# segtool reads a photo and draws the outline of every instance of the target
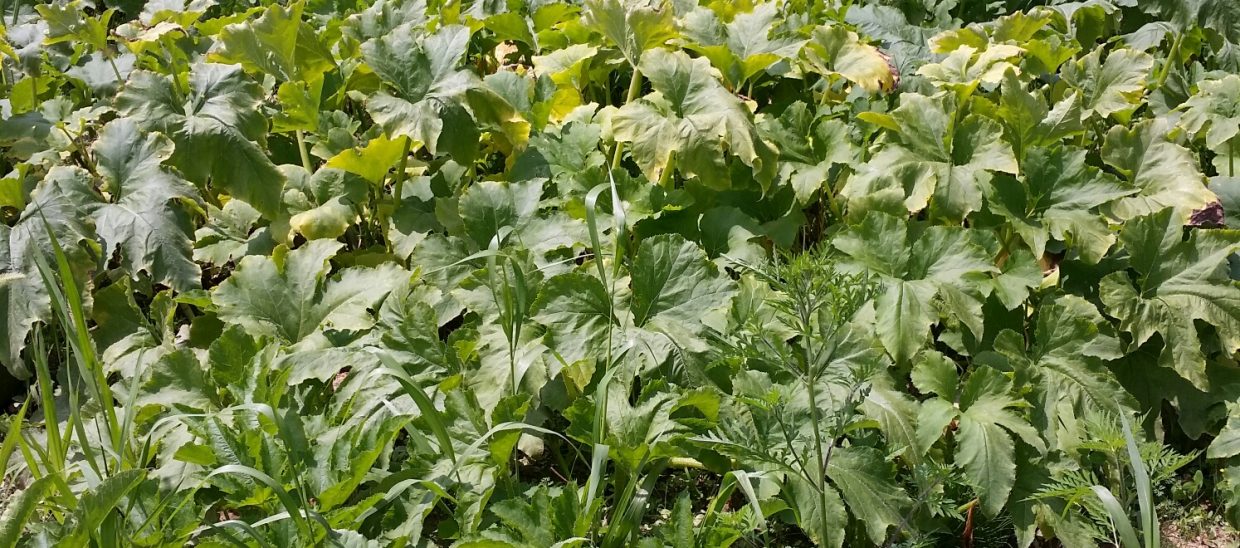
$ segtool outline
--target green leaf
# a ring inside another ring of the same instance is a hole
[[[466,233],[479,248],[486,249],[503,228],[512,228],[520,235],[523,230],[530,227],[539,207],[539,202],[543,189],[541,179],[518,183],[507,183],[496,181],[481,181],[471,186],[460,198],[459,207],[460,218],[466,221],[464,228]],[[540,242],[531,239],[526,245],[533,247]]]
[[[1145,52],[1124,48],[1111,51],[1103,61],[1101,46],[1077,61],[1065,64],[1062,70],[1063,79],[1080,92],[1082,99],[1082,119],[1095,115],[1105,118],[1115,114],[1125,115],[1137,107],[1145,89],[1145,82],[1154,63],[1154,58]]]
[[[408,282],[408,274],[397,266],[389,263],[374,268],[356,267],[345,269],[330,279],[326,276],[330,269],[329,260],[343,246],[338,242],[320,239],[311,241],[291,252],[279,247],[273,257],[249,256],[242,259],[235,272],[212,292],[213,299],[219,308],[219,317],[226,322],[235,322],[247,328],[251,333],[278,337],[287,342],[297,342],[322,328],[345,330],[367,329],[373,325],[374,320],[369,311],[392,290]]]
[[[920,392],[928,394],[935,394],[949,401],[955,401],[959,378],[956,365],[950,360],[940,353],[935,351],[927,351],[921,355],[918,362],[911,371],[910,378],[914,385]]]
[[[147,377],[142,385],[140,392],[135,397],[136,406],[158,405],[171,410],[187,409],[200,411],[211,410],[214,406],[212,384],[207,381],[207,373],[197,356],[187,349],[181,349],[164,355],[150,366],[146,372]]]
[[[1217,80],[1205,80],[1198,83],[1198,92],[1191,97],[1180,107],[1184,112],[1177,124],[1195,136],[1205,132],[1205,144],[1212,150],[1218,151],[1220,147],[1240,134],[1240,75],[1232,74]]]
[[[74,269],[85,280],[86,271],[94,266],[95,259],[87,255],[86,250],[98,251],[93,247],[94,235],[88,220],[99,202],[88,173],[78,168],[57,166],[51,169],[34,190],[29,203],[13,226],[0,224],[0,326],[6,334],[0,353],[0,361],[19,379],[29,378],[31,372],[21,358],[28,334],[36,323],[49,321],[52,317],[51,301],[36,265],[35,254],[41,253],[50,258],[52,247],[50,238],[54,236],[65,250]]]
[[[777,119],[766,117],[759,126],[764,138],[779,145],[780,167],[780,178],[790,182],[799,202],[807,204],[812,200],[817,191],[828,186],[829,172],[833,165],[855,163],[860,151],[849,136],[849,126],[841,120],[816,118],[816,113],[803,102],[797,101],[784,110]]]
[[[405,25],[414,28],[423,27],[427,21],[427,7],[424,1],[379,0],[345,18],[343,32],[361,42],[386,35]]]
[[[1034,423],[1048,442],[1065,450],[1075,446],[1083,433],[1075,426],[1098,410],[1120,413],[1120,406],[1135,406],[1133,399],[1119,384],[1103,361],[1119,356],[1119,340],[1109,333],[1111,327],[1092,304],[1076,295],[1045,299],[1039,306],[1037,321],[1028,349],[1021,335],[1006,329],[995,338],[995,350],[1007,357],[1017,374],[1018,382],[1027,383],[1032,389]]]
[[[346,423],[322,435],[314,443],[318,450],[309,464],[323,467],[327,481],[319,491],[319,503],[325,511],[338,508],[352,497],[373,468],[377,460],[390,452],[394,440],[409,419],[405,417],[390,417],[385,420],[375,420],[359,425]],[[289,415],[295,417],[296,410],[290,408]]]
[[[1031,147],[1056,145],[1065,138],[1080,134],[1084,129],[1081,119],[1079,94],[1072,94],[1062,99],[1052,107],[1048,107],[1047,100],[1037,91],[1027,92],[1016,71],[1008,71],[1003,79],[997,114],[998,121],[1004,125],[1006,139],[1011,143],[1019,160],[1024,160],[1025,151]]]
[[[890,464],[883,460],[883,455],[875,449],[855,446],[835,448],[827,467],[827,475],[843,495],[844,500],[855,517],[864,524],[871,543],[880,544],[888,537],[888,528],[903,524],[906,508],[913,503],[894,480]]]
[[[1031,148],[1027,154],[1023,179],[1018,181],[1007,177],[995,177],[986,188],[989,209],[1005,217],[1037,258],[1043,257],[1048,242],[1054,239],[1077,251],[1086,262],[1097,263],[1114,243],[1115,237],[1106,221],[1096,209],[1117,200],[1135,194],[1138,190],[1122,184],[1114,178],[1086,164],[1086,150]]]
[[[560,543],[574,537],[574,524],[583,504],[577,499],[576,490],[571,484],[565,488],[540,485],[525,492],[523,496],[497,501],[488,508],[498,517],[498,523],[482,534],[506,542],[505,546],[578,546],[578,542]]]
[[[1015,481],[1015,446],[1009,431],[1039,451],[1045,450],[1041,440],[1024,419],[1012,413],[1008,408],[1019,407],[1021,402],[1009,394],[1012,384],[1003,374],[989,367],[978,367],[972,370],[962,389],[959,404],[961,411],[957,433],[956,462],[962,466],[966,480],[974,487],[986,515],[997,515],[1006,503]]]
[[[382,184],[389,171],[395,166],[401,158],[404,150],[405,138],[390,139],[381,135],[367,141],[366,146],[349,148],[339,153],[328,160],[324,167],[340,169],[361,176],[373,184],[378,185]]]
[[[938,317],[931,303],[937,292],[937,288],[933,284],[920,280],[910,281],[896,280],[887,284],[886,289],[875,301],[875,308],[878,316],[877,335],[892,358],[898,362],[908,359],[924,344],[931,326]]]
[[[322,44],[312,26],[302,21],[304,2],[296,2],[289,6],[272,5],[263,10],[261,16],[254,20],[225,26],[218,35],[219,49],[212,53],[212,60],[232,64],[240,64],[247,70],[271,75],[284,82],[305,81],[332,68],[334,64],[330,51]]]
[[[986,515],[996,515],[1003,507],[1014,483],[1016,468],[1014,458],[1014,443],[1008,434],[999,426],[992,422],[968,420],[961,420],[957,434],[958,444],[956,454],[956,462],[962,467],[965,477],[975,489],[981,501],[981,506]]]
[[[196,203],[198,190],[162,165],[173,153],[173,143],[161,134],[142,132],[131,119],[122,118],[104,126],[93,148],[110,202],[98,207],[94,216],[96,227],[108,255],[119,248],[127,267],[135,278],[139,272],[147,272],[154,281],[181,291],[187,291],[200,286],[201,271],[191,256],[191,220],[183,202]]]
[[[997,271],[984,249],[973,240],[969,230],[955,227],[934,226],[926,229],[914,240],[910,238],[908,223],[884,213],[870,212],[860,224],[837,235],[831,243],[853,259],[858,266],[883,278],[886,289],[875,301],[878,336],[884,347],[895,360],[903,362],[911,358],[926,341],[931,326],[943,312],[963,322],[980,323],[980,294],[982,283],[989,290],[986,273]],[[961,306],[936,308],[935,297],[943,295],[960,299]]]
[[[806,480],[802,476],[790,474],[783,482],[780,494],[796,514],[797,522],[801,528],[816,544],[833,548],[840,548],[844,545],[845,537],[844,531],[848,521],[848,514],[838,492],[828,484],[826,500],[818,492],[815,485]],[[820,525],[825,520],[830,526],[825,532]],[[824,533],[828,538],[823,538]]]
[[[778,62],[794,56],[800,48],[801,42],[790,37],[771,37],[779,17],[778,6],[772,2],[753,6],[752,11],[735,15],[731,21],[721,25],[712,10],[702,7],[697,8],[692,15],[699,26],[705,26],[699,32],[693,33],[694,43],[687,44],[688,48],[697,51],[710,60],[713,66],[723,74],[731,89],[739,89],[741,85]],[[693,30],[685,29],[686,35]]]
[[[692,59],[684,53],[655,49],[643,56],[640,69],[649,80],[654,92],[619,109],[612,118],[614,137],[619,142],[630,143],[633,158],[650,180],[659,179],[675,155],[675,168],[688,177],[695,177],[709,188],[724,189],[731,187],[731,179],[724,159],[729,156],[735,157],[754,170],[754,178],[766,189],[776,173],[776,152],[758,134],[750,111],[717,80],[716,73],[705,59]]]
[[[143,131],[159,131],[173,140],[176,148],[169,161],[189,179],[201,185],[210,184],[250,204],[268,218],[278,217],[284,179],[262,148],[268,124],[261,113],[262,93],[258,85],[249,79],[239,67],[206,63],[192,65],[188,77],[188,92],[183,92],[172,78],[143,70],[134,71],[116,100],[115,106],[122,115],[133,119]]]
[[[1130,184],[1138,190],[1136,194],[1120,199],[1106,208],[1109,213],[1122,220],[1155,213],[1169,206],[1184,214],[1203,207],[1217,199],[1206,187],[1204,178],[1197,167],[1197,161],[1189,150],[1167,139],[1165,124],[1155,120],[1147,120],[1131,127],[1115,126],[1107,134],[1101,151],[1103,160],[1125,177]]]
[[[140,469],[120,471],[105,479],[92,489],[81,495],[74,513],[75,527],[64,541],[71,545],[85,545],[90,537],[98,532],[105,519],[114,512],[121,511],[121,505],[129,495],[146,477],[146,471]]]
[[[875,47],[860,40],[857,34],[840,25],[823,25],[815,28],[812,33],[812,37],[805,45],[802,53],[809,66],[816,72],[823,75],[838,74],[867,92],[890,91],[895,87],[896,75],[887,58]]]
[[[1211,389],[1206,372],[1206,357],[1197,333],[1196,320],[1216,327],[1223,350],[1230,354],[1240,348],[1240,290],[1227,274],[1227,259],[1240,248],[1240,232],[1228,230],[1195,231],[1184,241],[1180,218],[1171,208],[1157,213],[1133,219],[1126,224],[1119,238],[1130,257],[1130,266],[1139,275],[1134,281],[1124,272],[1109,273],[1100,283],[1100,296],[1108,314],[1120,320],[1120,329],[1132,335],[1134,345],[1142,345],[1157,332],[1164,342],[1159,364],[1173,369],[1203,391]]]
[[[308,239],[328,238],[333,239],[340,237],[357,219],[359,210],[367,202],[369,186],[366,180],[349,172],[329,167],[320,168],[312,176],[299,166],[284,165],[280,167],[287,180],[284,199],[288,212],[293,215],[289,220],[290,227]]]
[[[733,284],[719,273],[717,268],[696,245],[677,235],[660,235],[643,240],[638,249],[630,271],[631,298],[629,305],[635,325],[672,334],[686,333],[693,334],[701,333],[703,318],[712,311],[726,306],[735,290]]]
[[[1214,164],[1220,174],[1230,176],[1240,175],[1237,165],[1237,157],[1240,157],[1240,76],[1232,74],[1217,80],[1205,80],[1197,83],[1198,92],[1184,102],[1179,108],[1185,110],[1176,125],[1198,138],[1204,135],[1205,145],[1216,155]]]
[[[443,148],[466,161],[470,160],[477,140],[464,152],[452,144],[451,137],[461,132],[475,131],[472,120],[458,102],[467,90],[478,85],[478,78],[472,72],[458,68],[465,55],[471,33],[467,27],[451,25],[442,27],[433,34],[423,35],[412,28],[404,27],[363,44],[361,50],[365,61],[393,92],[379,91],[366,100],[366,109],[389,138],[408,137],[435,155]],[[453,117],[452,132],[444,132],[445,117]]]
[[[575,272],[554,277],[544,283],[531,309],[531,317],[547,328],[547,345],[553,349],[570,365],[584,359],[598,360],[605,357],[608,350],[607,341],[610,329],[618,329],[618,324],[613,317],[611,295],[598,279],[585,273]]]
[[[44,42],[49,45],[69,41],[80,42],[98,51],[107,49],[109,22],[116,9],[108,9],[97,15],[88,15],[85,7],[81,2],[76,1],[63,4],[47,4],[34,6],[47,26],[47,37]]]
[[[216,265],[221,265],[248,255],[271,253],[276,244],[268,227],[255,229],[261,218],[261,214],[242,200],[231,200],[220,209],[207,203],[208,222],[195,231],[193,260]]]
[[[920,211],[930,205],[931,216],[957,222],[982,207],[983,183],[989,171],[1016,174],[1018,166],[1011,148],[1002,138],[1002,127],[992,120],[973,114],[958,119],[952,94],[942,93],[931,97],[915,94],[902,94],[900,106],[888,114],[876,115],[866,119],[884,127],[883,146],[845,185],[840,193],[852,200],[860,199],[874,193],[891,189],[903,198],[905,207],[912,213]]]
[[[888,386],[874,384],[861,407],[866,416],[878,422],[891,450],[901,449],[900,455],[911,464],[915,466],[921,462],[923,456],[929,447],[923,444],[917,434],[918,430],[917,416],[919,407],[918,403],[907,395]],[[953,389],[955,380],[953,368],[952,374]]]
[[[632,0],[588,0],[585,4],[584,23],[601,34],[621,52],[631,67],[638,67],[645,51],[658,48],[676,36],[676,29],[673,19],[673,11],[665,7],[651,6]]]
[[[1218,459],[1225,459],[1240,454],[1240,403],[1229,403],[1227,421],[1222,430],[1209,446],[1206,453],[1207,458]]]
[[[1003,79],[1005,74],[1016,71],[1020,56],[1025,53],[1023,48],[1009,44],[987,44],[977,46],[961,45],[949,51],[944,59],[938,62],[924,65],[918,70],[918,74],[926,77],[936,85],[942,88],[957,90],[963,93],[971,93],[981,84],[996,85]]]

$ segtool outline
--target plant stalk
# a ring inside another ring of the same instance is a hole
[[[633,102],[640,95],[642,84],[642,75],[639,69],[634,67],[632,76],[626,97],[625,104]],[[618,168],[622,159],[623,144],[617,141],[611,164],[613,169]]]
[[[393,189],[394,195],[394,205],[398,209],[402,201],[403,187],[407,174],[408,159],[411,149],[412,139],[407,136],[405,136],[401,159],[394,177],[394,185]]]
[[[1172,43],[1171,50],[1158,78],[1156,87],[1161,89],[1165,83],[1169,75],[1172,64],[1178,60],[1178,53],[1181,47],[1184,32],[1179,32],[1176,36]]]
[[[304,132],[300,129],[295,130],[296,141],[298,145],[302,166],[307,172],[312,174],[314,170],[308,151],[304,136]]]
[[[812,348],[812,312],[803,304],[798,306],[802,330],[805,336],[804,354],[805,362],[805,378],[811,416],[811,424],[815,447],[813,454],[817,468],[814,473],[815,486],[819,495],[821,526],[821,542],[826,542],[830,529],[830,524],[826,511],[828,504],[826,488],[826,471],[828,454],[824,454],[823,447],[823,438],[820,427],[821,419],[821,412],[817,402],[817,376],[814,370],[815,357]]]

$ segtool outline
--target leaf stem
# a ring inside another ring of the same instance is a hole
[[[105,48],[100,52],[107,60],[117,80],[118,90],[125,82],[115,62],[114,55]]]
[[[828,453],[824,454],[823,447],[823,438],[820,426],[822,415],[817,403],[817,379],[820,372],[815,370],[816,356],[812,347],[813,338],[812,313],[809,306],[804,303],[797,303],[798,314],[805,341],[803,348],[805,362],[804,371],[814,442],[814,451],[812,452],[816,465],[814,472],[815,487],[819,496],[821,524],[821,542],[826,544],[830,529],[830,524],[827,513],[828,501],[826,489],[826,472]]]
[[[626,97],[625,104],[631,103],[640,95],[642,84],[642,75],[639,69],[634,67],[632,76]],[[622,158],[623,144],[617,141],[613,155],[612,164],[613,169],[619,167]]]
[[[394,205],[398,208],[401,203],[404,181],[405,183],[409,155],[411,148],[412,138],[405,136],[401,159],[394,177]]]
[[[1163,66],[1157,82],[1157,88],[1161,89],[1169,75],[1170,70],[1173,63],[1178,57],[1178,52],[1181,47],[1184,32],[1177,33],[1173,42],[1168,57]]]
[[[1228,140],[1228,148],[1229,152],[1228,157],[1228,164],[1229,176],[1232,177],[1236,176],[1235,164],[1236,146],[1235,148],[1236,139]]]
[[[676,167],[676,155],[675,151],[672,151],[669,156],[668,161],[660,175],[659,180],[659,186],[670,190],[675,184],[674,174]]]
[[[300,129],[296,129],[295,134],[297,143],[303,168],[309,173],[313,173],[314,169],[311,161],[309,155],[304,136],[304,132]]]

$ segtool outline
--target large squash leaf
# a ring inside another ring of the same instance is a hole
[[[618,142],[631,143],[633,158],[651,180],[659,179],[675,155],[675,168],[687,177],[696,177],[703,185],[718,189],[730,188],[732,181],[724,159],[731,155],[753,170],[755,179],[766,188],[777,170],[775,150],[759,137],[749,110],[720,84],[715,71],[705,59],[693,59],[684,53],[655,49],[642,56],[640,69],[649,79],[654,92],[619,109],[612,119],[614,136]]]
[[[273,336],[290,343],[297,342],[321,329],[354,330],[366,329],[375,324],[371,312],[390,291],[409,282],[408,272],[390,263],[375,268],[357,267],[345,269],[329,280],[330,260],[343,245],[332,240],[316,239],[292,251],[281,247],[271,256],[249,256],[242,259],[234,273],[211,294],[223,321],[239,323],[253,334]]]
[[[998,270],[988,257],[985,249],[973,240],[969,230],[956,227],[933,226],[917,232],[905,221],[884,213],[870,212],[860,224],[841,233],[833,241],[833,245],[851,257],[856,266],[881,278],[886,289],[875,301],[877,334],[885,349],[895,360],[902,362],[911,358],[926,341],[931,327],[942,314],[957,318],[980,336],[981,310],[980,291],[988,291],[982,282],[988,279],[987,274]]]
[[[274,218],[280,214],[280,200],[284,179],[263,149],[268,124],[259,108],[263,100],[260,87],[246,76],[241,67],[199,62],[190,68],[187,93],[169,77],[145,70],[134,71],[115,103],[118,111],[136,122],[142,130],[160,132],[172,139],[176,146],[169,162],[191,180],[201,185],[211,185],[247,202],[267,217]]]
[[[471,159],[477,144],[473,120],[461,105],[460,99],[469,88],[479,85],[479,80],[472,72],[458,68],[465,54],[471,31],[464,26],[444,26],[433,34],[425,35],[410,26],[404,26],[362,45],[363,59],[392,91],[378,91],[366,101],[366,109],[390,138],[407,137],[436,155],[441,149],[460,159]],[[445,122],[451,125],[453,131],[444,133]]]
[[[98,251],[89,219],[99,204],[99,197],[93,190],[89,173],[78,168],[56,167],[49,172],[34,190],[29,203],[14,226],[0,225],[0,326],[6,335],[0,346],[0,360],[13,375],[23,380],[33,374],[21,357],[28,336],[35,323],[49,321],[52,316],[51,301],[36,263],[35,254],[42,254],[53,264],[51,238],[55,238],[66,251],[69,259],[76,272],[84,277],[86,270],[94,265],[96,258],[89,255],[86,250]]]
[[[718,69],[731,89],[736,89],[776,63],[794,56],[803,42],[787,36],[772,37],[779,15],[776,3],[764,3],[753,6],[753,11],[736,15],[730,22],[721,23],[713,11],[701,6],[685,18],[694,25],[684,30],[695,42],[687,46],[710,60],[713,66]]]
[[[1102,279],[1099,292],[1107,313],[1120,320],[1119,328],[1132,335],[1134,347],[1142,344],[1158,333],[1163,343],[1159,364],[1172,369],[1204,392],[1211,389],[1206,370],[1206,358],[1195,322],[1200,321],[1216,327],[1219,341],[1227,354],[1240,350],[1240,288],[1228,275],[1228,258],[1240,248],[1240,232],[1229,230],[1194,231],[1184,240],[1181,217],[1170,208],[1128,221],[1120,235],[1120,241],[1129,254],[1129,268],[1137,274],[1132,279],[1127,272],[1115,272]]]
[[[848,182],[840,193],[852,200],[858,200],[876,193],[893,192],[910,212],[917,212],[929,206],[933,217],[955,222],[982,208],[983,184],[988,171],[1017,174],[1018,166],[1011,148],[1002,138],[1002,128],[995,121],[973,114],[958,116],[954,96],[948,92],[931,96],[904,94],[898,107],[889,114],[867,113],[869,119],[884,128],[884,146]]]
[[[1085,150],[1032,148],[1028,153],[1022,178],[1018,180],[1008,177],[995,177],[986,187],[987,202],[990,210],[1003,216],[1036,257],[1043,257],[1048,241],[1052,239],[1065,243],[1085,260],[1092,263],[1098,262],[1114,243],[1115,238],[1106,220],[1097,210],[1101,206],[1137,192],[1109,175],[1087,165]]]
[[[250,21],[228,25],[221,29],[218,37],[220,48],[212,53],[212,59],[226,63],[239,63],[248,70],[271,75],[284,82],[307,80],[333,67],[334,63],[330,51],[321,43],[312,26],[302,19],[305,2],[295,2],[288,6],[272,5],[266,8],[260,17]]]
[[[638,67],[644,52],[661,46],[676,36],[676,29],[673,19],[673,10],[641,0],[591,0],[586,2],[584,22],[602,35],[616,47],[629,63],[631,67]]]
[[[1138,192],[1109,204],[1107,211],[1122,221],[1153,213],[1169,207],[1174,208],[1182,214],[1198,209],[1217,199],[1213,193],[1206,188],[1204,179],[1191,152],[1182,146],[1169,140],[1166,135],[1169,128],[1160,120],[1147,120],[1131,127],[1115,126],[1107,134],[1101,151],[1103,160],[1123,175]]]
[[[193,204],[198,200],[197,189],[162,165],[173,155],[174,145],[164,135],[142,132],[132,119],[122,118],[105,126],[93,148],[109,199],[95,211],[96,228],[108,254],[120,248],[126,266],[135,277],[139,272],[147,272],[154,281],[184,291],[199,287],[201,272],[191,255],[192,224],[186,203]]]
[[[1069,451],[1083,439],[1079,423],[1098,409],[1120,412],[1121,405],[1130,407],[1136,404],[1103,363],[1119,356],[1119,340],[1110,332],[1114,330],[1091,303],[1077,296],[1064,296],[1046,300],[1039,306],[1036,327],[1028,343],[1020,333],[1006,329],[996,337],[995,350],[1006,357],[1017,373],[1017,382],[1031,384],[1034,422],[1050,445]]]
[[[1198,92],[1188,99],[1181,107],[1184,112],[1178,123],[1179,127],[1196,136],[1204,136],[1205,145],[1215,154],[1214,164],[1219,174],[1229,176],[1240,174],[1240,104],[1240,75],[1231,74],[1218,80],[1206,80],[1198,83]]]
[[[1101,46],[1079,60],[1065,65],[1062,72],[1065,81],[1080,91],[1083,99],[1082,116],[1086,118],[1095,115],[1105,118],[1114,114],[1127,114],[1137,106],[1145,89],[1145,81],[1154,62],[1153,57],[1144,52],[1128,49],[1120,49],[1110,52],[1103,61]]]

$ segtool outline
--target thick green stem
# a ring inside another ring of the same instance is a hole
[[[1177,62],[1179,51],[1181,47],[1183,36],[1183,32],[1179,32],[1176,36],[1172,44],[1171,49],[1165,62],[1157,82],[1157,88],[1162,88],[1169,75],[1173,63]]]
[[[822,542],[826,542],[830,529],[830,524],[826,510],[828,506],[828,499],[826,489],[826,463],[823,451],[823,440],[819,423],[821,418],[817,402],[816,380],[812,378],[807,378],[807,387],[809,403],[812,417],[811,422],[815,446],[814,456],[817,469],[813,472],[817,490],[820,498],[822,522],[820,534]]]
[[[102,53],[107,60],[117,80],[118,86],[119,87],[124,84],[124,80],[115,62],[114,55],[109,51],[105,49]]]
[[[1229,176],[1233,177],[1236,175],[1235,164],[1235,154],[1236,156],[1235,144],[1236,140],[1234,139],[1228,142],[1228,151],[1229,149],[1228,160]]]
[[[816,357],[812,349],[812,313],[807,307],[798,307],[802,330],[806,337],[804,347],[805,369],[804,373],[811,416],[811,426],[815,444],[814,449],[811,453],[815,460],[816,468],[812,473],[819,496],[821,522],[820,541],[825,543],[829,535],[831,525],[826,510],[828,506],[828,498],[826,488],[826,472],[828,453],[824,453],[823,446],[823,438],[820,426],[822,416],[817,401],[817,380],[819,372],[815,370]]]
[[[408,159],[410,152],[412,141],[409,137],[405,137],[400,163],[394,176],[394,205],[398,208],[401,202],[403,190],[403,186],[406,178],[407,172]]]
[[[626,97],[625,105],[637,99],[640,94],[642,85],[642,74],[635,66]],[[617,141],[612,160],[612,169],[619,167],[622,158],[623,144]]]
[[[406,136],[404,142],[401,158],[396,171],[393,175],[393,190],[394,196],[392,209],[393,213],[400,207],[403,192],[412,140]],[[391,240],[388,236],[387,229],[389,215],[380,203],[376,217],[379,228],[379,232],[383,238],[387,249],[390,253],[393,248]],[[378,200],[382,202],[384,187],[380,186]]]
[[[659,181],[659,185],[664,188],[669,190],[674,186],[675,182],[674,174],[676,167],[676,155],[674,151],[669,155],[669,159],[660,175]]]
[[[297,143],[303,168],[309,173],[313,173],[314,169],[310,158],[305,140],[303,131],[299,129],[295,131],[295,134]]]

